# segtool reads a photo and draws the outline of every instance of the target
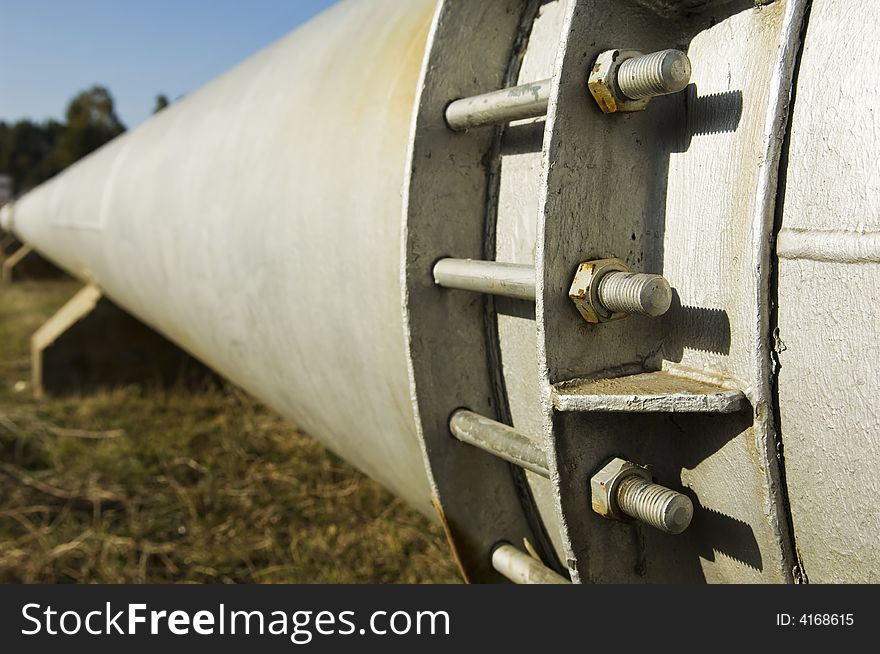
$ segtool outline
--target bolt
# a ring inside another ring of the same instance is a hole
[[[639,314],[655,317],[665,314],[670,307],[672,299],[672,290],[667,280],[660,275],[641,273],[619,272],[608,272],[600,278],[598,289],[598,300],[610,313]]]
[[[624,513],[669,534],[678,534],[684,531],[689,525],[693,516],[693,504],[687,496],[645,479],[638,475],[628,475],[618,483],[617,500],[620,510]]]
[[[654,483],[648,468],[620,458],[614,458],[594,474],[590,481],[592,507],[595,512],[606,518],[626,521],[634,518],[669,534],[679,534],[687,528],[693,516],[693,506],[691,500],[685,495]]]
[[[620,65],[617,75],[617,84],[621,92],[629,99],[637,100],[665,95],[681,91],[689,85],[692,70],[690,60],[684,52],[672,49],[657,52],[628,59]]]

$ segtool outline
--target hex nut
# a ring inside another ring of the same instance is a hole
[[[622,512],[617,503],[617,489],[621,481],[628,476],[637,475],[651,482],[652,477],[649,469],[620,458],[614,458],[597,472],[590,479],[592,510],[602,517],[630,522],[631,518]]]
[[[651,98],[635,100],[626,97],[621,91],[617,82],[618,69],[622,63],[629,59],[642,56],[642,52],[634,50],[618,49],[601,52],[591,70],[588,81],[588,88],[602,111],[607,114],[619,112],[632,112],[645,110]]]
[[[611,272],[631,272],[625,262],[619,259],[613,258],[584,262],[580,264],[572,282],[569,292],[569,297],[585,321],[591,324],[596,324],[620,319],[626,317],[627,313],[614,313],[607,310],[600,302],[598,293],[599,283],[604,275]]]

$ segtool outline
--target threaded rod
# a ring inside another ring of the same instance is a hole
[[[670,307],[672,299],[672,290],[667,280],[660,275],[643,273],[609,272],[600,279],[598,290],[598,298],[603,307],[613,313],[641,314],[655,317],[665,314]]]
[[[617,84],[623,94],[632,100],[655,97],[678,92],[689,86],[692,69],[690,61],[685,52],[669,49],[629,59],[621,64],[617,74]]]
[[[536,296],[535,266],[489,261],[445,258],[436,263],[433,270],[434,281],[438,285],[446,288],[463,290],[534,301]]]
[[[447,107],[445,116],[448,126],[455,131],[465,131],[472,128],[546,115],[553,79],[546,79],[535,82],[454,101]]]
[[[491,558],[492,564],[495,570],[511,581],[517,584],[569,584],[570,581],[518,549],[507,543],[502,543],[493,550]]]
[[[679,534],[687,528],[693,516],[693,504],[687,496],[649,481],[638,475],[629,475],[619,482],[617,490],[617,503],[622,512],[669,534]]]

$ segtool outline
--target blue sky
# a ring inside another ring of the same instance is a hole
[[[201,86],[333,4],[336,0],[0,0],[0,120],[62,118],[68,101],[78,92],[98,83],[107,86],[116,100],[117,114],[128,127],[136,126],[151,115],[156,95],[163,92],[172,100]]]

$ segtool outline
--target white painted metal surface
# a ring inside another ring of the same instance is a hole
[[[13,219],[12,210],[14,205],[10,204],[6,204],[0,208],[0,229],[7,231],[12,231],[12,217]]]
[[[780,233],[776,247],[779,258],[778,309],[779,406],[792,519],[798,550],[810,582],[880,582],[880,377],[877,366],[880,361],[880,167],[880,90],[872,79],[880,66],[880,43],[875,36],[880,22],[880,4],[872,0],[848,2],[846,12],[828,0],[813,2],[800,71],[792,127]]]

